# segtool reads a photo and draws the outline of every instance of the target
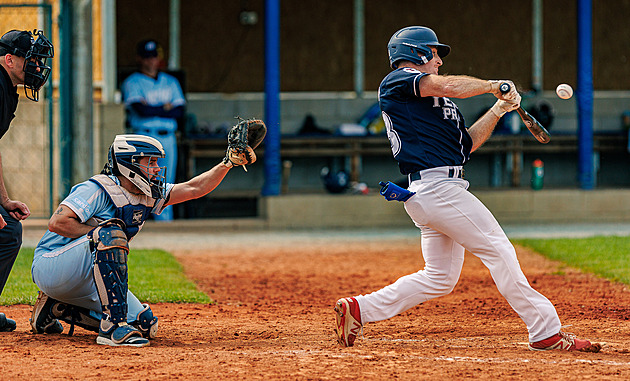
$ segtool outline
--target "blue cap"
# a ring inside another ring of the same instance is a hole
[[[147,58],[158,57],[159,44],[154,39],[147,39],[149,40],[144,40],[138,43],[137,48],[137,54],[142,58]]]

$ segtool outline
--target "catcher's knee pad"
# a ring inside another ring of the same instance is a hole
[[[93,274],[99,297],[103,309],[103,313],[109,316],[109,320],[114,324],[125,322],[128,309],[127,301],[128,279],[127,267],[128,247],[128,240],[126,235],[122,228],[117,224],[113,223],[100,226],[92,240],[95,264],[94,263]]]
[[[138,315],[135,321],[128,323],[138,329],[142,333],[143,337],[152,339],[157,336],[158,326],[158,318],[154,316],[152,310],[148,304],[143,304],[143,309]]]

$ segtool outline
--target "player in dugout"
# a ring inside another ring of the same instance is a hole
[[[561,323],[554,305],[544,296],[532,288],[521,269],[513,246],[492,213],[468,190],[469,183],[465,180],[463,167],[470,155],[490,137],[495,126],[503,115],[519,107],[521,99],[512,81],[491,81],[465,76],[437,74],[451,48],[439,42],[433,30],[420,26],[410,26],[395,32],[388,43],[390,65],[393,70],[382,81],[379,88],[379,102],[394,157],[402,174],[408,176],[409,188],[399,190],[406,194],[405,210],[421,232],[421,247],[425,265],[423,270],[400,278],[394,283],[370,294],[338,299],[335,307],[338,341],[344,346],[351,346],[366,323],[388,319],[421,303],[450,293],[458,282],[463,265],[465,249],[478,257],[489,270],[498,290],[526,325],[529,335],[529,349],[598,352],[602,346],[561,331]],[[466,126],[463,116],[451,98],[466,98],[489,93],[498,98],[495,104],[470,127]],[[506,94],[501,93],[500,84],[508,82],[512,89]]]
[[[71,324],[68,334],[72,335],[75,325],[98,333],[96,342],[103,345],[144,347],[157,335],[158,321],[148,304],[143,304],[128,288],[127,260],[129,252],[129,242],[140,230],[151,213],[161,213],[165,207],[201,197],[214,190],[222,181],[232,167],[253,163],[256,157],[251,147],[242,141],[243,151],[234,148],[229,138],[226,156],[221,163],[183,183],[168,183],[165,179],[166,167],[158,165],[158,159],[165,157],[165,151],[157,139],[143,135],[117,135],[109,150],[108,160],[102,172],[73,187],[70,193],[60,204],[49,221],[48,229],[36,247],[32,267],[32,278],[40,289],[30,320],[33,334],[60,334],[65,329],[59,320]],[[249,137],[248,144],[257,145],[264,136],[256,138]],[[232,136],[246,136],[246,132]],[[245,123],[241,121],[233,130]]]

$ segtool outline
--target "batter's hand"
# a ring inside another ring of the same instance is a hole
[[[501,118],[505,113],[513,111],[520,107],[521,98],[520,94],[517,93],[516,99],[512,100],[497,100],[490,110],[492,112],[498,117]]]
[[[490,80],[492,87],[491,93],[496,97],[501,100],[507,101],[511,100],[515,100],[518,95],[520,104],[520,96],[513,82],[509,80]],[[510,86],[510,91],[504,94],[501,92],[500,87],[504,83],[508,83]]]
[[[19,201],[9,200],[2,205],[9,214],[10,215],[17,220],[23,220],[30,216],[31,213],[27,205]]]

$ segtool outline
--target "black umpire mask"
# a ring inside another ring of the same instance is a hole
[[[54,54],[54,49],[52,44],[44,35],[42,31],[34,30],[33,32],[12,30],[3,35],[0,39],[0,48],[4,54],[8,53],[25,58],[23,70],[25,74],[24,79],[25,96],[34,101],[39,101],[39,91],[49,78],[51,71],[51,67],[47,65],[48,58],[53,58]]]

